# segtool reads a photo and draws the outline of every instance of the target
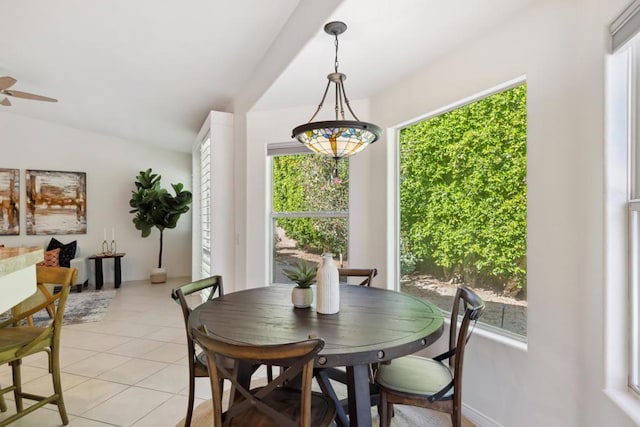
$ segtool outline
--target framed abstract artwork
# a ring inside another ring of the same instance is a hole
[[[19,169],[6,169],[0,168],[0,235],[19,235],[20,231],[19,216],[20,197],[19,180]]]
[[[26,190],[26,221],[27,235],[78,234],[85,234],[87,229],[86,214],[86,173],[82,172],[48,171],[36,170],[26,170],[25,176]]]

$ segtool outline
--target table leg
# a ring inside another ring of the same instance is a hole
[[[361,365],[347,366],[347,370],[349,417],[351,426],[372,426],[370,390],[369,385],[369,366],[365,364]]]
[[[96,286],[96,290],[98,290],[102,289],[103,285],[103,277],[102,260],[101,258],[97,258],[93,261],[95,261],[95,274]]]
[[[114,260],[114,271],[115,275],[114,280],[115,288],[119,288],[121,284],[121,258],[119,257],[115,257]]]
[[[328,376],[325,370],[321,369],[316,369],[315,372],[316,379],[323,393],[334,401],[337,411],[335,420],[338,427],[349,427],[349,421],[346,414],[341,401],[337,396]]]

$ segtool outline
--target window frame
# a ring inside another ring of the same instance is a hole
[[[347,222],[347,252],[349,252],[350,229],[349,224],[349,209],[346,211],[303,211],[275,212],[273,205],[273,157],[280,156],[306,154],[315,154],[305,146],[298,142],[285,142],[283,143],[272,143],[267,145],[268,173],[268,199],[269,221],[268,229],[269,233],[268,243],[269,263],[268,272],[269,284],[275,284],[274,278],[275,256],[275,239],[276,233],[274,225],[277,219],[282,218],[345,218]],[[349,186],[351,186],[351,180],[349,180]],[[348,201],[347,206],[350,206]],[[349,258],[347,253],[347,260]]]
[[[394,208],[395,216],[395,256],[394,260],[395,268],[395,290],[400,292],[400,280],[401,276],[400,265],[400,232],[401,228],[400,199],[400,136],[403,129],[421,122],[441,115],[496,94],[527,83],[526,75],[522,75],[454,102],[420,116],[414,119],[406,121],[394,127],[394,138],[395,142],[394,153],[395,172],[394,177],[395,204]],[[502,328],[481,322],[477,322],[476,331],[496,341],[503,342],[526,351],[528,343],[528,336],[523,336]],[[450,310],[443,309],[443,313],[450,314]]]

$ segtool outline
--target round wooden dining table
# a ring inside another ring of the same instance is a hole
[[[322,338],[326,344],[315,360],[315,368],[346,367],[348,383],[348,421],[338,419],[338,425],[372,426],[369,378],[369,365],[390,360],[419,351],[433,343],[442,335],[444,321],[442,312],[433,304],[407,294],[378,288],[352,285],[340,285],[340,312],[330,315],[318,314],[313,306],[309,308],[294,308],[291,302],[291,285],[272,285],[227,294],[198,306],[189,317],[189,328],[200,328],[205,325],[208,334],[222,339],[255,346],[288,343],[315,337]]]

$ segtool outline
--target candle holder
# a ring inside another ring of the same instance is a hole
[[[116,242],[115,240],[112,240],[110,244],[110,252],[111,254],[115,254],[117,253]]]
[[[110,247],[109,244],[105,238],[102,243],[102,253],[106,255],[110,255],[111,253]],[[112,242],[112,247],[116,245],[113,245],[114,242]]]

